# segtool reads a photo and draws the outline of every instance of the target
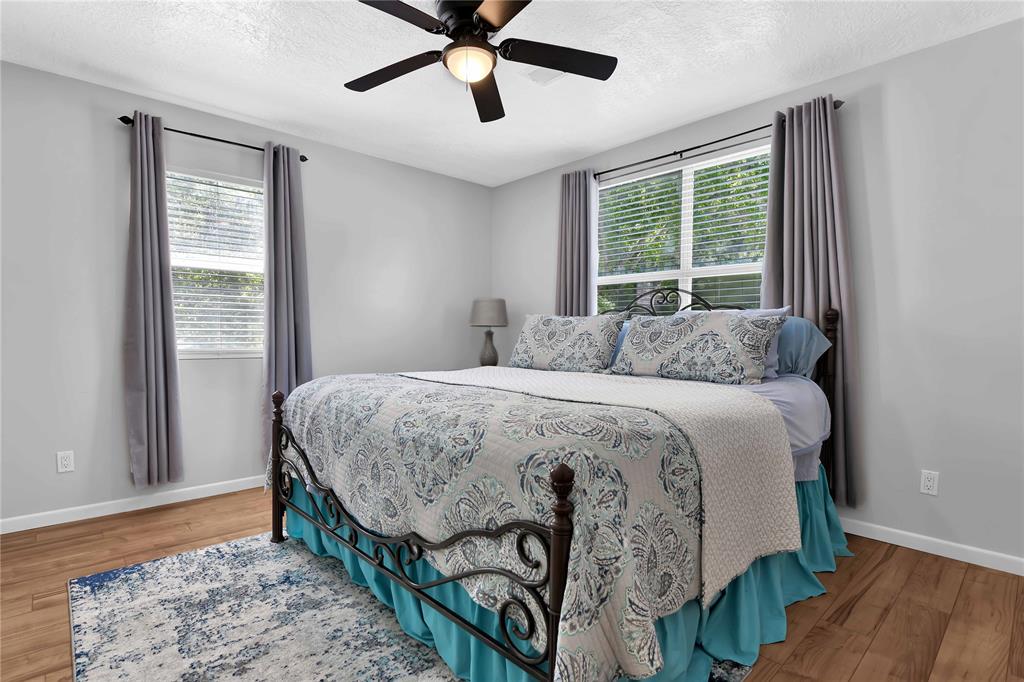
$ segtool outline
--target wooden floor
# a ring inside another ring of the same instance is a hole
[[[983,680],[1024,682],[1024,578],[850,535],[850,547],[858,556],[840,560],[836,574],[820,574],[829,593],[794,605],[787,609],[789,634],[785,642],[762,647],[760,659],[749,679],[753,682],[803,680]],[[269,530],[269,497],[256,489],[222,496],[70,524],[0,536],[0,677],[5,682],[71,680],[71,651],[66,583],[69,578],[94,573]]]

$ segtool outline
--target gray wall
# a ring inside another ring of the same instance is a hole
[[[1018,556],[1024,555],[1024,413],[1022,225],[1022,158],[1024,22],[1018,21],[683,127],[497,188],[492,196],[493,295],[509,299],[510,327],[495,340],[506,358],[525,313],[554,311],[559,174],[570,168],[609,168],[724,136],[770,121],[772,111],[830,92],[847,102],[839,115],[848,189],[861,366],[856,370],[861,386],[854,429],[860,460],[854,468],[862,503],[843,514],[850,518]],[[939,498],[919,495],[919,469],[941,471]]]
[[[470,300],[489,293],[489,190],[483,187],[138,96],[6,63],[2,64],[2,82],[2,458],[2,518],[138,495],[129,480],[122,401],[121,338],[127,235],[130,131],[114,119],[137,108],[164,117],[167,125],[262,145],[268,139],[296,146],[312,158],[303,167],[315,374],[472,366],[482,340],[467,324]],[[261,361],[255,358],[181,361],[186,479],[168,489],[249,477],[262,473],[257,416]],[[260,179],[262,172],[261,153],[167,134],[168,165]],[[76,472],[57,475],[54,452],[67,449],[76,451]]]

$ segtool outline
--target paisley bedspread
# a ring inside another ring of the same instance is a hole
[[[390,536],[415,531],[429,540],[439,540],[463,529],[489,527],[524,518],[551,524],[549,471],[561,461],[575,470],[574,525],[568,580],[560,623],[557,666],[559,679],[585,682],[654,675],[663,663],[653,624],[698,596],[706,603],[758,556],[799,548],[800,538],[789,443],[781,416],[770,401],[736,387],[675,380],[505,368],[483,368],[450,372],[331,376],[314,380],[294,390],[284,404],[284,420],[320,477],[365,527]],[[426,557],[441,573],[452,574],[480,566],[502,566],[530,578],[530,570],[517,559],[513,537],[501,542],[473,539]],[[522,597],[521,590],[500,577],[478,577],[462,581],[475,601],[493,610],[509,596]],[[532,643],[539,650],[545,643],[537,636]]]

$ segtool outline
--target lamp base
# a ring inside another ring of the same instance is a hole
[[[493,343],[493,332],[490,328],[485,331],[485,339],[482,351],[480,357],[480,366],[496,366],[498,363],[498,354],[496,348]]]

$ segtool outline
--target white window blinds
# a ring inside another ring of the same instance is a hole
[[[769,152],[763,147],[684,166],[648,177],[603,185],[599,190],[597,298],[599,311],[620,308],[638,295],[659,286],[679,287],[700,295],[714,303],[758,307],[765,238],[768,185]]]
[[[263,349],[264,218],[262,189],[256,186],[179,173],[167,172],[167,192],[174,306],[178,351],[184,354],[256,354]]]

